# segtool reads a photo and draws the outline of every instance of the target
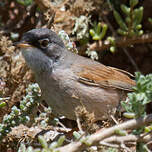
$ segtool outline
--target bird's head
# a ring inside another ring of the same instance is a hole
[[[27,63],[32,70],[37,73],[47,72],[50,70],[52,70],[53,66],[59,62],[61,57],[62,57],[66,50],[63,42],[57,35],[56,33],[46,28],[42,28],[40,29],[34,29],[29,31],[24,34],[21,40],[17,45],[22,51],[22,53]]]

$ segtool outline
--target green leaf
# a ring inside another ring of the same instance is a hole
[[[43,136],[39,135],[41,136],[38,136],[38,139],[43,148],[48,148],[48,145],[46,141]]]
[[[115,134],[117,134],[121,136],[126,136],[127,134],[127,132],[123,130],[117,129],[115,129]]]
[[[129,33],[119,28],[117,31],[120,35],[121,35],[125,36]]]
[[[101,41],[104,37],[107,31],[108,27],[106,24],[103,24],[102,27],[102,31],[100,35],[100,39]]]
[[[61,136],[58,140],[57,143],[58,147],[62,146],[64,141],[65,141],[65,136]]]
[[[130,6],[133,7],[138,4],[139,1],[137,0],[130,0]]]
[[[121,9],[128,17],[130,14],[130,8],[123,4],[121,4]]]
[[[135,113],[128,112],[125,112],[124,114],[123,112],[123,116],[130,119],[134,119],[135,117]]]
[[[92,37],[94,37],[95,33],[96,32],[92,29],[90,29],[89,32]]]
[[[122,30],[127,31],[128,29],[125,23],[118,12],[115,10],[114,9],[113,14],[117,22]]]
[[[115,46],[111,46],[110,48],[110,52],[113,53],[115,52],[116,48]]]
[[[101,26],[102,26],[100,22],[97,24],[96,33],[99,34],[101,33]]]
[[[140,24],[143,18],[143,6],[140,7],[136,9],[134,9],[133,14],[133,25],[135,29],[137,25]]]
[[[152,25],[152,18],[148,18],[148,20]]]
[[[76,139],[79,139],[81,136],[81,134],[76,131],[75,132],[74,130],[73,135]]]
[[[6,106],[6,102],[0,102],[0,108],[1,108]]]

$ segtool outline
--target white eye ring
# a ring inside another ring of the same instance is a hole
[[[46,48],[49,44],[49,39],[45,38],[47,39],[43,39],[39,40],[40,45],[42,48]]]

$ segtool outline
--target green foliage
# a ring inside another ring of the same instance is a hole
[[[104,24],[98,23],[98,24],[95,22],[94,21],[93,28],[94,29],[90,29],[90,32],[89,30],[91,37],[92,35],[92,39],[95,40],[102,40],[104,37],[107,31],[108,27],[106,24]]]
[[[144,132],[147,133],[151,131],[152,131],[152,125],[148,126],[144,128]]]
[[[98,60],[98,54],[95,50],[91,50],[88,48],[86,52],[87,55],[93,60]]]
[[[128,133],[124,130],[117,129],[115,130],[115,134],[116,134],[120,136],[126,136],[127,134]]]
[[[137,118],[142,117],[146,115],[146,104],[150,103],[152,100],[152,74],[149,74],[145,76],[137,72],[136,75],[136,86],[132,89],[134,89],[134,92],[128,94],[128,100],[126,102],[122,102],[122,104],[123,108],[127,111],[127,113],[123,115],[128,117],[126,118]],[[146,127],[146,126],[142,127],[137,128],[139,129],[133,130],[134,135],[135,134],[139,134],[138,135],[144,132],[148,132],[152,131],[152,127],[150,126]],[[141,142],[137,142],[136,151],[138,151],[147,152],[148,150],[147,146],[143,143]]]
[[[152,18],[148,18],[148,20],[152,25]]]
[[[61,30],[61,32],[60,30],[58,34],[59,36],[63,41],[67,49],[73,52],[78,53],[78,51],[76,47],[77,46],[73,44],[75,43],[71,41],[67,33],[63,30]]]
[[[150,152],[150,151],[147,146],[146,144],[142,143],[137,143],[136,150],[138,152]]]
[[[152,101],[152,74],[149,74],[145,76],[141,74],[138,71],[136,74],[136,86],[132,89],[134,89],[134,91],[133,93],[129,93],[128,96],[128,100],[126,102],[122,102],[122,105],[123,107],[127,112],[132,114],[136,118],[138,118],[146,115],[146,110],[145,112],[146,104]]]
[[[2,108],[6,106],[6,102],[2,101],[1,103],[0,101],[0,108]]]
[[[50,117],[48,116],[51,116],[52,111],[51,107],[44,107],[44,112],[41,112],[38,117],[36,117],[34,121],[34,125],[40,125],[42,129],[43,128],[46,128],[47,127],[50,120]]]
[[[135,113],[127,112],[126,112],[122,115],[125,117],[129,119],[131,119],[135,118]]]
[[[32,4],[33,0],[17,0],[18,3],[25,6],[28,6]]]
[[[81,40],[82,44],[84,41],[85,43],[88,42],[89,35],[88,28],[90,20],[90,17],[87,17],[83,15],[81,15],[81,16],[77,18],[77,17],[74,18],[75,22],[75,24],[74,28],[72,32],[72,34],[76,34],[77,39],[80,40]]]
[[[114,10],[113,13],[114,17],[116,21],[119,25],[119,29],[117,31],[120,35],[132,37],[133,36],[139,36],[143,34],[142,26],[141,23],[143,16],[143,8],[142,6],[138,8],[135,8],[135,7],[138,3],[140,1],[136,0],[131,0],[129,1],[130,6],[129,7],[123,4],[121,4],[121,10],[123,13],[125,17],[125,20],[122,18],[118,11]]]
[[[20,103],[20,108],[18,108],[15,106],[12,107],[11,112],[9,115],[5,115],[3,119],[2,123],[0,123],[0,140],[2,140],[4,136],[5,136],[10,132],[12,127],[18,126],[19,124],[24,123],[30,120],[29,116],[28,115],[32,113],[34,107],[38,105],[38,100],[40,96],[40,89],[38,85],[39,84],[31,84],[33,85],[29,85],[29,86],[26,90],[27,94]]]
[[[88,140],[89,136],[90,135],[86,136],[83,136],[80,140],[80,141],[88,146],[91,146],[93,144]]]
[[[123,31],[127,31],[128,29],[126,24],[123,20],[119,13],[115,10],[114,9],[113,14],[116,20],[119,25],[121,30]]]
[[[107,39],[107,40],[109,43],[110,45],[111,43],[110,52],[113,53],[114,53],[116,49],[115,42],[115,38],[114,37],[110,37],[110,35]]]
[[[75,138],[76,139],[80,139],[81,135],[79,132],[75,131],[74,130],[73,135]]]
[[[18,151],[19,152],[59,152],[55,149],[62,146],[65,140],[65,136],[60,136],[60,137],[57,141],[53,142],[49,145],[43,136],[38,136],[39,143],[41,144],[42,148],[43,149],[37,148],[39,149],[34,149],[34,148],[30,146],[27,148],[26,147],[23,143],[21,145]]]

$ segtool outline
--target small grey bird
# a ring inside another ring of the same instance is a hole
[[[120,101],[125,98],[128,91],[132,91],[132,87],[135,86],[135,82],[129,78],[129,74],[125,71],[115,68],[109,67],[87,58],[78,55],[71,52],[66,49],[62,40],[57,36],[55,32],[45,28],[40,29],[34,29],[24,34],[21,40],[18,44],[22,51],[22,53],[28,65],[35,74],[37,81],[42,91],[42,95],[45,100],[52,108],[54,114],[63,115],[70,119],[76,119],[75,112],[75,108],[80,105],[83,105],[90,113],[94,112],[96,120],[101,120],[109,117],[110,114],[113,114]]]

